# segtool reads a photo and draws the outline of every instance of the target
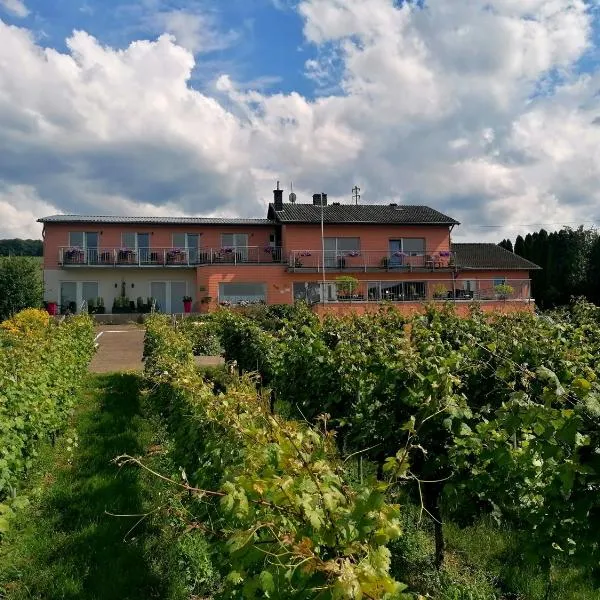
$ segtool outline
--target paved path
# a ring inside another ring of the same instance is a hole
[[[99,345],[98,350],[90,365],[90,372],[101,373],[132,370],[139,371],[143,369],[142,357],[143,349],[144,327],[129,324],[127,325],[103,325],[96,328],[96,340]]]

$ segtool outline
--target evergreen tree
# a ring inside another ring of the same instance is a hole
[[[513,252],[513,247],[512,243],[510,239],[503,239],[498,245],[502,247],[511,252]]]

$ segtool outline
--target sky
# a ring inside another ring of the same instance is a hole
[[[292,184],[300,202],[310,202],[313,192],[327,192],[330,201],[352,202],[352,187],[361,187],[361,203],[427,204],[462,222],[453,234],[454,241],[497,241],[536,229],[600,225],[600,0],[52,0],[0,0],[0,237],[41,237],[41,227],[35,219],[49,214],[186,215],[263,217],[278,179],[288,194]]]

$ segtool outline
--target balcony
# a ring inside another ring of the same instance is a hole
[[[312,272],[331,271],[375,272],[380,271],[405,271],[409,272],[450,270],[454,269],[454,254],[449,251],[438,251],[408,252],[383,250],[377,251],[348,251],[342,252],[314,250],[300,250],[289,253],[288,270],[298,272]]]
[[[274,247],[240,246],[236,247],[210,248],[140,248],[136,249],[116,248],[89,248],[85,249],[69,247],[59,247],[59,264],[66,267],[192,267],[215,264],[231,264],[235,265],[254,264],[282,264],[282,252],[280,247]]]

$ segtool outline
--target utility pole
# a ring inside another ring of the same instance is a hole
[[[357,205],[361,197],[359,191],[360,193],[360,189],[359,187],[355,185],[352,189],[353,196],[352,197],[356,206]]]

